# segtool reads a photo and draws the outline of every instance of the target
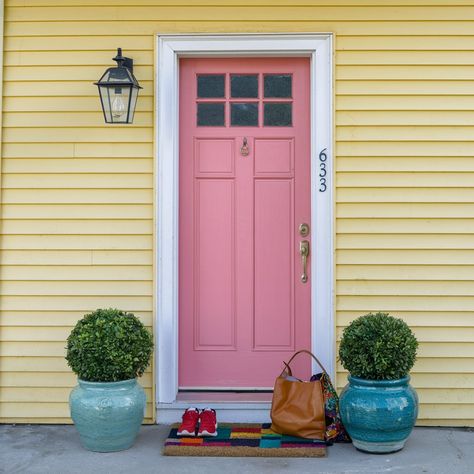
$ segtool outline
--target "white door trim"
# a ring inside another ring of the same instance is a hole
[[[333,164],[333,91],[332,34],[238,34],[216,35],[157,35],[156,88],[156,123],[155,192],[157,233],[155,275],[157,284],[156,307],[156,403],[174,403],[178,389],[178,296],[179,148],[179,72],[179,57],[240,56],[306,56],[311,58],[311,173],[312,191],[311,196],[312,216],[311,261],[312,279],[312,349],[333,378],[335,371],[334,289],[333,198],[334,181]],[[320,175],[325,174],[326,191],[321,192],[324,183]]]

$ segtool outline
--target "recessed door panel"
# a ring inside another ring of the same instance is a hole
[[[195,339],[194,345],[196,350],[235,350],[235,279],[234,204],[234,180],[208,179],[203,178],[196,181],[195,186],[195,208],[196,223],[194,240],[196,252],[194,259],[195,264],[194,285],[194,317]]]
[[[255,304],[254,315],[254,348],[258,350],[294,350],[294,280],[293,276],[294,262],[294,240],[293,236],[294,222],[294,196],[292,179],[256,179],[255,184],[255,236],[254,245],[255,265],[254,276],[255,280],[254,293]]]
[[[230,139],[197,139],[195,143],[195,156],[196,164],[195,166],[197,175],[214,175],[218,174],[225,175],[232,175],[234,171],[234,155],[233,150],[234,144],[234,140]]]
[[[274,174],[278,176],[283,175],[292,175],[294,168],[293,139],[284,138],[282,139],[257,139],[255,143],[255,174],[262,175]]]

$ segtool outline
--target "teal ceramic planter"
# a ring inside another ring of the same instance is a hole
[[[373,453],[388,453],[401,450],[414,426],[418,412],[418,398],[416,392],[409,384],[410,376],[395,380],[369,380],[348,376],[349,383],[342,392],[340,398],[340,408],[342,420],[347,431],[351,437],[354,445],[357,449]]]
[[[78,431],[82,445],[88,450],[100,452],[108,452],[124,450],[132,446],[137,435],[144,417],[146,398],[144,391],[140,384],[134,379],[116,382],[89,382],[78,379],[79,385],[74,388],[70,395],[70,406],[71,416]]]

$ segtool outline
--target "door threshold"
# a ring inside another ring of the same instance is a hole
[[[190,407],[196,407],[202,409],[209,407],[216,410],[218,422],[237,423],[270,423],[271,393],[220,393],[203,392],[199,393],[178,393],[175,401],[171,403],[157,403],[157,423],[162,424],[170,424],[180,422],[184,411]]]
[[[230,391],[179,391],[176,397],[176,402],[187,402],[192,401],[200,403],[204,403],[208,402],[211,403],[220,402],[224,403],[231,402],[237,403],[266,402],[270,403],[272,399],[272,392],[242,391],[243,392]]]

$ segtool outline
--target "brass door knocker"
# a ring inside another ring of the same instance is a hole
[[[247,139],[248,138],[244,137],[242,146],[240,150],[241,155],[244,156],[248,156],[249,154],[249,148],[248,144]]]

